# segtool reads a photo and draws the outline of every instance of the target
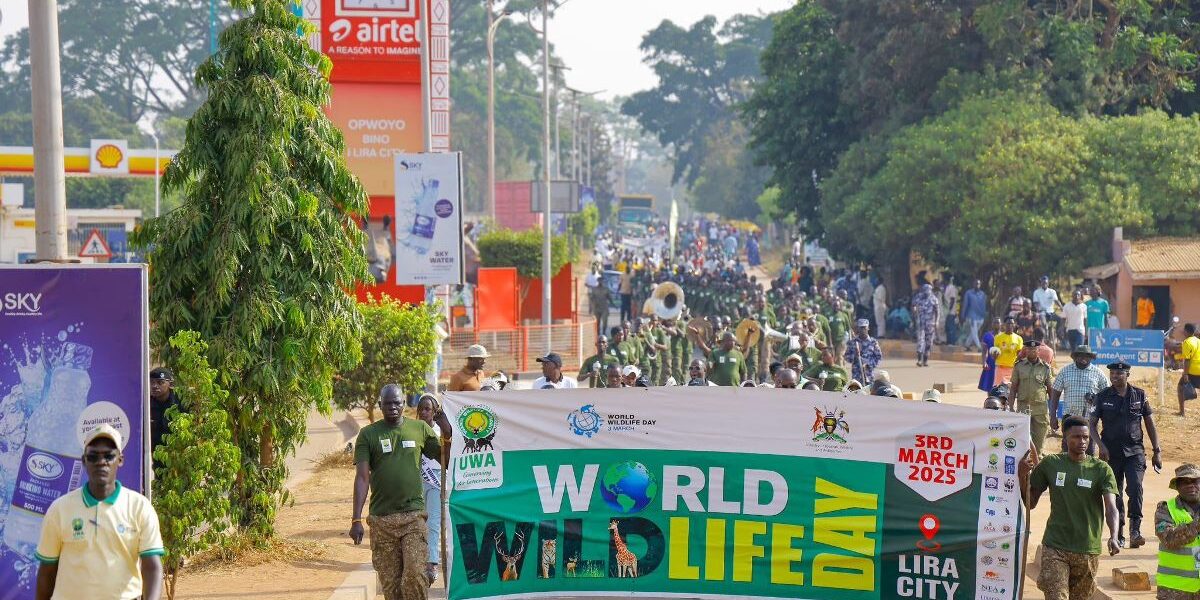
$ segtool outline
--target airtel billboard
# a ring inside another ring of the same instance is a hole
[[[321,37],[322,51],[332,59],[334,66],[331,81],[420,83],[420,69],[419,0],[322,0]]]

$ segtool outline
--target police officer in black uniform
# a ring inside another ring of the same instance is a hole
[[[1160,448],[1151,408],[1143,390],[1128,383],[1130,365],[1119,360],[1108,365],[1111,385],[1096,394],[1090,422],[1092,440],[1100,439],[1099,454],[1101,459],[1109,463],[1116,477],[1118,496],[1117,501],[1119,513],[1118,542],[1124,548],[1126,541],[1124,536],[1126,516],[1129,520],[1129,546],[1136,549],[1146,543],[1141,533],[1143,494],[1142,482],[1146,467],[1146,460],[1143,443],[1143,421],[1153,449],[1152,464],[1156,470],[1161,470],[1162,465]],[[1123,486],[1128,496],[1128,512],[1120,493]]]
[[[173,389],[173,375],[169,369],[159,367],[152,370],[149,375],[150,383],[150,410],[151,444],[150,448],[151,452],[163,442],[163,438],[168,431],[167,410],[173,406],[180,407],[180,403]],[[161,467],[160,463],[155,458],[153,468]]]

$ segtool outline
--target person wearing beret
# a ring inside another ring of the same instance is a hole
[[[1155,532],[1159,540],[1158,565],[1156,582],[1158,587],[1157,600],[1195,600],[1200,597],[1200,571],[1197,567],[1194,553],[1200,546],[1200,467],[1191,463],[1178,466],[1169,484],[1170,489],[1178,492],[1175,497],[1159,503],[1155,515]]]
[[[1152,463],[1156,471],[1162,468],[1161,452],[1152,410],[1143,390],[1128,383],[1130,366],[1121,360],[1108,365],[1111,384],[1095,395],[1094,410],[1090,418],[1091,440],[1100,439],[1099,458],[1107,462],[1113,470],[1117,482],[1118,542],[1124,548],[1126,517],[1129,524],[1129,545],[1134,549],[1146,544],[1141,532],[1143,494],[1142,482],[1146,467],[1146,458],[1143,443],[1143,423],[1153,450]],[[1121,496],[1122,486],[1127,493],[1127,507]],[[1092,449],[1089,443],[1089,454]]]

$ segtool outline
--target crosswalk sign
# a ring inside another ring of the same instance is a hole
[[[111,258],[112,252],[104,237],[98,229],[92,229],[89,235],[81,247],[79,254],[80,257],[95,258]]]

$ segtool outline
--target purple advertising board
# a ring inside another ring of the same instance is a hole
[[[124,463],[117,472],[122,486],[145,494],[148,480],[148,336],[147,277],[144,265],[0,265],[0,520],[0,600],[33,598],[37,566],[34,556],[45,511],[56,498],[84,483],[82,438],[87,431],[105,422],[115,426],[124,438]]]

